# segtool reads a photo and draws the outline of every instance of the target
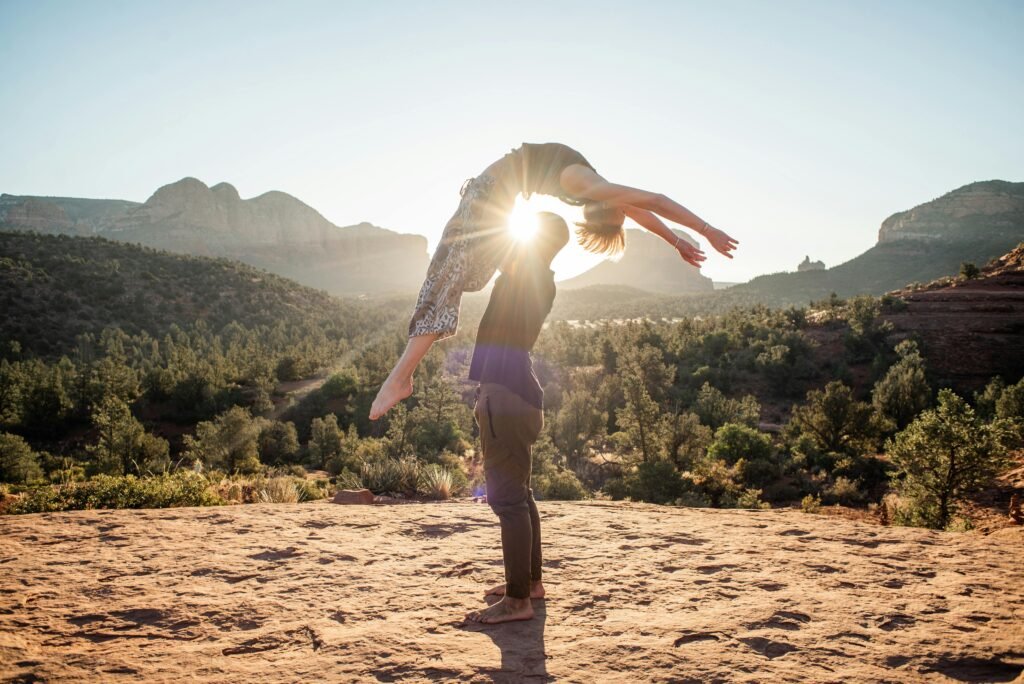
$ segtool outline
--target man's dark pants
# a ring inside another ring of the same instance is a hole
[[[529,598],[531,581],[541,580],[541,549],[540,518],[530,485],[532,465],[532,447],[543,427],[543,412],[499,383],[481,383],[475,410],[483,451],[487,501],[499,518],[500,522],[507,595],[514,598]]]

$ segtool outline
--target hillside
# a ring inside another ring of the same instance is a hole
[[[775,306],[798,305],[825,298],[832,292],[842,297],[864,294],[878,295],[913,282],[927,282],[939,277],[957,273],[962,262],[985,263],[1004,254],[1024,239],[1024,183],[989,181],[966,185],[939,198],[888,218],[882,223],[877,244],[862,254],[842,264],[823,270],[763,275],[721,293],[725,301],[754,299]]]
[[[538,502],[544,533],[546,599],[535,599],[533,620],[497,626],[463,623],[465,612],[483,606],[483,591],[502,579],[497,520],[487,505],[465,502],[352,507],[318,503],[24,515],[0,517],[0,592],[9,599],[0,615],[0,680],[19,681],[143,680],[148,681],[524,681],[837,682],[922,681],[1012,681],[1024,671],[1020,618],[1024,605],[1024,570],[1019,563],[1020,527],[987,535],[885,527],[796,511],[726,511],[605,502]]]
[[[0,195],[0,228],[11,230],[32,230],[43,233],[97,236],[186,254],[230,258],[259,267],[334,294],[350,294],[417,291],[427,264],[426,240],[421,236],[400,234],[364,223],[346,227],[335,226],[312,208],[284,192],[269,192],[251,199],[241,199],[236,189],[226,182],[210,187],[192,177],[160,188],[143,204],[116,200],[98,200]]]
[[[643,230],[630,229],[626,231],[626,250],[619,261],[606,260],[582,274],[558,283],[559,290],[571,290],[594,286],[625,286],[656,293],[673,294],[692,294],[710,292],[714,289],[710,279],[702,275],[698,269],[684,262],[675,250],[670,248],[659,238]],[[678,233],[688,241],[692,242],[688,236]]]
[[[0,304],[5,312],[0,321],[0,342],[17,341],[23,350],[43,355],[67,353],[73,348],[77,334],[96,333],[108,326],[117,326],[130,335],[144,332],[158,339],[174,326],[184,327],[201,320],[214,330],[234,321],[246,327],[287,325],[291,323],[333,320],[342,326],[355,328],[369,323],[369,307],[339,300],[324,293],[240,263],[219,259],[185,256],[104,239],[45,235],[16,232],[0,232]],[[381,320],[379,310],[373,313],[374,320]]]
[[[1024,242],[1013,250],[983,267],[977,278],[945,278],[921,287],[908,287],[892,293],[904,305],[890,308],[883,317],[893,324],[895,334],[900,337],[913,337],[920,341],[931,371],[945,384],[965,389],[981,389],[993,375],[1000,375],[1005,381],[1014,382],[1024,375]]]

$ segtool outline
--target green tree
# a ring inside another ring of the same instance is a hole
[[[706,381],[699,390],[692,410],[700,419],[701,423],[715,431],[726,423],[740,423],[754,428],[758,425],[760,413],[760,406],[755,397],[747,395],[740,399],[732,399],[727,397],[719,390]]]
[[[43,479],[43,475],[38,454],[34,453],[29,445],[22,437],[9,433],[0,433],[0,482],[6,482],[20,484],[30,484]]]
[[[685,412],[678,414],[669,414],[664,416],[663,434],[666,439],[666,453],[678,469],[683,470],[691,469],[704,455],[712,440],[712,430],[701,423],[699,417],[693,413]]]
[[[259,459],[258,440],[263,421],[255,420],[246,408],[234,406],[211,420],[198,423],[195,435],[185,435],[184,442],[187,457],[201,462],[208,468],[243,474],[252,474],[262,470]]]
[[[727,466],[734,466],[742,461],[741,471],[745,482],[755,485],[764,485],[773,481],[778,475],[772,443],[769,436],[742,424],[727,423],[715,432],[714,440],[707,451],[707,457],[714,460],[722,460]]]
[[[875,385],[872,394],[872,403],[878,412],[892,420],[898,430],[902,430],[922,411],[927,408],[931,398],[931,389],[926,379],[924,361],[915,342],[911,340],[904,340],[897,345],[895,349],[899,359]]]
[[[824,391],[812,390],[807,394],[807,401],[805,405],[793,407],[788,431],[810,436],[822,452],[839,452],[857,455],[875,449],[881,425],[872,406],[854,399],[852,390],[840,381],[834,381],[827,384]]]
[[[665,440],[661,430],[663,426],[660,408],[649,395],[641,376],[622,368],[621,382],[626,405],[616,411],[616,420],[625,435],[628,443],[635,451],[639,452],[644,462],[652,462],[658,458]]]
[[[306,447],[309,457],[309,465],[315,468],[324,468],[329,463],[341,457],[344,434],[338,426],[338,417],[333,414],[329,414],[321,418],[314,418],[309,427],[309,442]]]
[[[297,463],[300,450],[300,446],[295,425],[291,422],[271,421],[263,426],[258,437],[258,449],[261,462],[273,465],[290,464]]]
[[[465,438],[465,428],[470,422],[469,411],[446,378],[438,374],[423,385],[421,390],[415,395],[416,405],[409,413],[409,421],[412,427],[412,446],[416,455],[434,462],[445,449],[460,454],[464,452],[468,442]]]
[[[110,396],[92,410],[92,424],[97,433],[97,441],[85,449],[95,461],[97,471],[104,474],[121,475],[147,470],[165,470],[169,465],[169,446],[166,440],[147,433],[144,427],[132,414],[128,404],[115,396]]]
[[[1006,445],[1010,431],[1009,423],[1000,419],[985,424],[966,402],[951,390],[941,389],[936,408],[925,411],[904,430],[887,442],[887,452],[904,477],[896,486],[899,492],[911,505],[907,522],[940,529],[947,527],[963,499],[983,487],[1008,464]]]
[[[575,471],[586,453],[587,448],[593,439],[602,433],[608,416],[601,411],[597,398],[593,393],[581,390],[571,390],[565,395],[561,406],[554,415],[551,432],[554,443],[565,457],[570,468]]]

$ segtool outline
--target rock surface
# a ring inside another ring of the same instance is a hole
[[[357,490],[341,490],[335,493],[331,503],[338,504],[352,504],[369,505],[374,503],[374,494],[368,489],[361,489]]]
[[[465,612],[482,606],[484,591],[502,580],[497,519],[485,504],[453,502],[369,507],[310,504],[59,513],[0,517],[0,681],[278,682],[317,681],[823,682],[1020,681],[1024,660],[1024,569],[1019,561],[1024,529],[1011,527],[988,536],[886,527],[797,511],[729,511],[604,502],[539,502],[544,534],[546,599],[534,601],[534,620],[502,625],[463,623]]]

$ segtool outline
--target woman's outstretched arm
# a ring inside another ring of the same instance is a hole
[[[714,248],[728,258],[732,258],[731,252],[739,243],[722,231],[712,226],[685,207],[662,194],[609,182],[591,169],[580,164],[573,164],[563,170],[560,180],[564,189],[576,196],[646,210],[693,230],[707,239]]]
[[[632,219],[644,228],[660,237],[675,248],[683,259],[699,269],[706,257],[702,251],[677,235],[652,212],[631,206],[627,206],[622,209],[626,216]]]

